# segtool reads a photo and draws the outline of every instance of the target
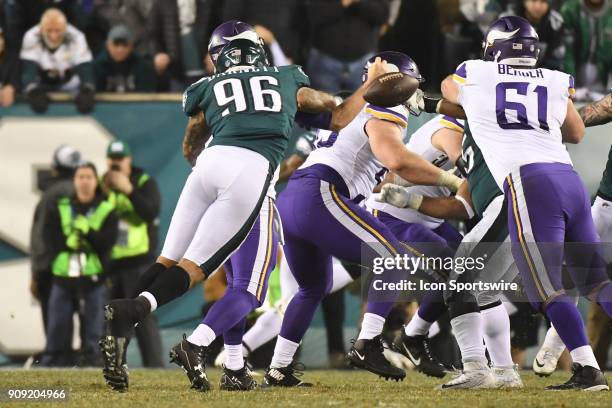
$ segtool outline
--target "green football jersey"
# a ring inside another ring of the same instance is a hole
[[[484,159],[480,149],[474,140],[469,127],[468,121],[465,122],[464,135],[462,145],[462,157],[466,164],[467,179],[469,183],[469,187],[474,209],[480,217],[486,208],[493,199],[502,193],[495,181]]]
[[[219,145],[238,146],[258,152],[266,158],[274,168],[278,167],[287,146],[297,108],[297,92],[300,87],[309,86],[310,82],[308,77],[297,64],[280,67],[246,67],[206,77],[191,85],[183,94],[183,110],[189,117],[197,114],[200,110],[204,112],[207,124],[211,131],[213,138],[209,146]]]
[[[599,195],[608,200],[612,200],[612,146],[611,146],[608,157],[605,170],[604,170],[602,179],[601,179],[598,191]]]

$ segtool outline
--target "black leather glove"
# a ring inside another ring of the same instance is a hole
[[[26,100],[34,112],[41,114],[47,111],[50,100],[48,96],[42,87],[37,84],[31,84],[26,87],[25,94]]]
[[[80,88],[78,93],[75,98],[75,102],[77,109],[80,113],[86,114],[92,112],[94,107],[95,102],[94,98],[95,96],[94,87],[89,84],[83,84]]]

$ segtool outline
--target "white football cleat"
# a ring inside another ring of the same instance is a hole
[[[439,389],[445,390],[454,389],[495,389],[500,387],[492,371],[486,363],[478,362],[466,362],[461,374],[452,380],[437,387]]]
[[[506,389],[523,388],[524,386],[518,371],[518,365],[515,365],[511,367],[492,367],[493,374],[498,384],[500,389]]]
[[[557,366],[558,361],[560,357],[563,352],[563,349],[560,351],[544,347],[542,347],[538,352],[533,362],[533,370],[535,374],[542,377],[546,377],[551,375],[555,370]]]

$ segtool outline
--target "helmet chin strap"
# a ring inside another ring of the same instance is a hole
[[[493,61],[497,63],[499,62],[499,58],[501,55],[501,51],[499,51],[495,54],[494,59]]]

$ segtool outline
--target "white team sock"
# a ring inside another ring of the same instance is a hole
[[[286,339],[281,336],[278,336],[275,348],[274,353],[270,366],[272,368],[280,368],[285,367],[291,364],[296,351],[299,346],[299,344]]]
[[[204,324],[199,324],[198,326],[187,339],[187,341],[198,346],[209,346],[215,339],[217,337],[212,329],[208,326]]]
[[[564,351],[566,347],[562,340],[558,334],[555,328],[551,325],[547,332],[543,343],[541,348],[546,348],[550,350],[557,355],[559,355]]]
[[[404,328],[406,335],[410,336],[414,336],[425,335],[429,330],[432,325],[433,324],[423,319],[419,316],[417,311],[409,322]]]
[[[506,368],[514,365],[511,354],[510,329],[510,322],[508,314],[502,303],[497,306],[486,309],[481,311],[483,321],[484,341],[490,357],[494,366]]]
[[[371,313],[365,313],[362,323],[360,332],[357,340],[364,339],[371,339],[378,335],[382,333],[382,330],[385,322],[385,318],[375,314]]]
[[[600,368],[596,360],[592,349],[590,345],[586,345],[584,346],[578,347],[570,352],[572,359],[574,363],[578,363],[583,366],[590,366],[595,368],[599,370]]]
[[[472,312],[457,317],[451,320],[454,335],[460,348],[463,362],[476,362],[486,364],[485,348],[483,342],[483,331],[482,318],[479,312]]]
[[[156,310],[158,303],[157,305],[157,301],[153,294],[152,294],[149,292],[145,291],[139,294],[139,296],[141,296],[145,297],[150,304],[150,311],[151,313]]]
[[[282,322],[282,318],[276,309],[270,309],[261,315],[250,329],[243,335],[243,343],[249,348],[251,352],[255,350],[275,337],[280,333]]]
[[[242,352],[242,345],[230,345],[224,344],[224,348],[226,353],[225,367],[229,369],[234,371],[242,369],[244,366],[244,358]]]

